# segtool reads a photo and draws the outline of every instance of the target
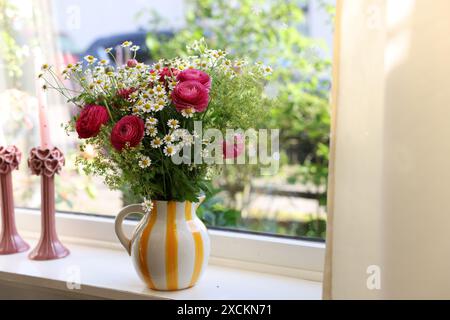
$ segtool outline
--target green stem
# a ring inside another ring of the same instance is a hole
[[[109,115],[112,121],[115,122],[115,121],[113,117],[109,106],[105,98],[104,103],[105,101],[105,105],[107,109]]]
[[[164,155],[161,148],[159,148],[161,156],[161,160],[163,167],[163,172],[162,170],[163,176],[163,182],[164,194],[167,194],[166,185],[165,168],[164,162],[165,158],[164,160]]]

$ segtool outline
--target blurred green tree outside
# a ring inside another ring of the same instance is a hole
[[[186,45],[201,38],[205,39],[210,48],[226,49],[231,56],[244,57],[252,61],[260,61],[273,67],[274,71],[266,92],[269,97],[276,98],[276,104],[271,108],[269,117],[255,120],[255,127],[280,128],[280,143],[284,168],[289,168],[286,179],[287,184],[300,184],[306,187],[308,193],[320,202],[320,206],[326,206],[326,192],[328,169],[330,118],[328,98],[330,86],[331,63],[322,53],[328,50],[325,43],[307,36],[305,30],[307,0],[244,0],[240,1],[226,0],[187,0],[186,25],[171,37],[154,36],[164,23],[155,12],[148,12],[150,31],[146,40],[153,60],[186,55]],[[255,167],[249,166],[236,168],[228,166],[217,183],[217,192],[209,196],[198,212],[210,226],[227,227],[289,235],[294,236],[324,238],[326,223],[323,218],[310,214],[305,221],[285,224],[265,219],[242,219],[242,195],[249,192],[250,181],[256,174]],[[332,19],[334,9],[329,4],[322,3]]]

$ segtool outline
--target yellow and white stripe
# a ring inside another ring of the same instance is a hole
[[[210,240],[205,226],[194,213],[198,204],[189,202],[155,201],[151,214],[147,216],[136,232],[131,245],[131,255],[137,271],[140,276],[150,288],[158,290],[166,290],[170,291],[183,289],[191,287],[197,282],[206,267],[210,251]]]

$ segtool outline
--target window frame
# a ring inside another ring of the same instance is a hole
[[[321,242],[285,238],[266,235],[260,235],[229,231],[208,229],[211,240],[211,254],[210,263],[223,266],[287,276],[313,281],[322,281],[325,251],[325,243]],[[88,245],[119,249],[123,249],[114,232],[114,217],[83,214],[56,212],[56,221],[58,233],[63,241]],[[15,208],[17,227],[24,236],[37,238],[40,232],[40,211],[35,209]],[[124,232],[130,236],[139,221],[127,220],[123,224]]]

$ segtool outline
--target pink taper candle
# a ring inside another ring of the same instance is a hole
[[[47,110],[47,103],[46,94],[43,90],[39,85],[37,89],[38,105],[39,111],[40,145],[44,149],[50,149],[51,147],[49,126]]]

